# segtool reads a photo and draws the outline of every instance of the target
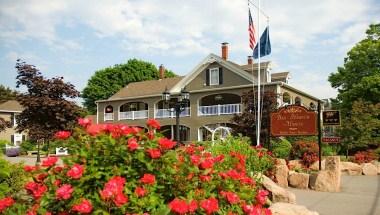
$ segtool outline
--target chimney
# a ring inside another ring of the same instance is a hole
[[[159,79],[164,79],[165,77],[165,69],[163,65],[161,64],[159,67]]]
[[[221,49],[222,47],[222,58],[225,60],[229,59],[228,58],[228,43],[227,42],[223,42],[222,45]]]
[[[252,56],[248,56],[248,61],[247,59],[248,65],[254,64],[253,63],[253,57]]]

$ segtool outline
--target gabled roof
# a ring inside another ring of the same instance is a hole
[[[222,66],[226,68],[240,76],[251,82],[252,82],[252,75],[248,74],[247,72],[240,68],[240,66],[236,64],[229,61],[227,61],[220,57],[216,55],[211,53],[205,58],[188,74],[179,82],[168,91],[171,93],[179,93],[183,87],[190,83],[194,78],[207,68],[207,66],[215,62],[219,63]]]
[[[4,102],[0,104],[0,112],[19,112],[23,111],[23,107],[15,100],[11,100]]]
[[[120,90],[115,94],[108,99],[109,100],[125,99],[126,98],[141,97],[146,96],[161,95],[163,91],[164,91],[166,87],[169,89],[171,88],[183,78],[183,76],[178,76],[180,77],[166,78],[158,80],[151,80],[138,82],[134,82],[129,84]]]

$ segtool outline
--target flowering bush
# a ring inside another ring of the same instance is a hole
[[[294,141],[291,151],[291,155],[292,159],[302,159],[305,153],[310,154],[314,153],[318,154],[319,151],[317,142],[311,141],[307,141],[299,140],[295,142]]]
[[[354,162],[359,163],[359,164],[371,162],[372,160],[376,160],[377,158],[376,159],[376,154],[372,151],[359,151],[355,153],[354,158]]]
[[[43,161],[41,167],[27,166],[23,169],[34,179],[26,183],[25,187],[28,197],[18,198],[14,195],[16,203],[8,199],[0,199],[0,209],[6,214],[156,214],[270,214],[270,210],[265,207],[268,192],[262,189],[256,178],[258,171],[265,171],[266,153],[246,145],[242,143],[247,151],[234,150],[227,153],[216,148],[192,144],[175,148],[176,143],[155,132],[160,126],[156,120],[149,120],[147,133],[140,128],[123,125],[92,125],[88,122],[80,120],[81,127],[69,132],[62,132],[56,135],[66,147],[70,146],[72,156],[63,159],[64,166],[58,166],[56,158],[49,157]]]

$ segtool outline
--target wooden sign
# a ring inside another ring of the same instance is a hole
[[[326,110],[328,111],[323,111],[322,115],[322,119],[323,125],[340,125],[340,112],[337,110]]]
[[[322,142],[329,143],[340,143],[340,137],[322,137]]]
[[[280,108],[277,112],[271,114],[271,136],[290,136],[311,135],[317,135],[317,113],[313,111],[310,111],[304,107],[296,105],[291,105]]]

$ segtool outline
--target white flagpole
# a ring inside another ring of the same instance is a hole
[[[261,108],[260,102],[261,104],[260,94],[261,76],[261,70],[260,66],[261,62],[260,55],[261,50],[260,45],[260,34],[259,36],[260,28],[260,14],[258,13],[257,12],[258,16],[258,38],[257,36],[258,40],[258,84],[257,89],[258,87],[258,103],[257,107],[258,111],[257,110],[257,115],[256,122],[257,120],[256,131],[256,135],[257,139],[256,146],[259,146],[260,144],[260,124],[261,126],[260,119],[260,114]],[[260,12],[260,0],[258,0],[258,9]]]

